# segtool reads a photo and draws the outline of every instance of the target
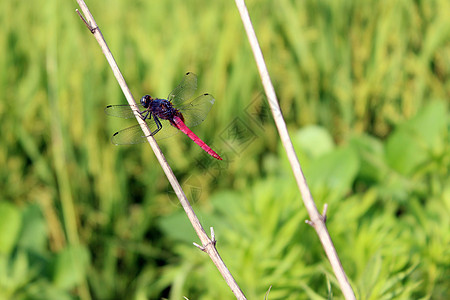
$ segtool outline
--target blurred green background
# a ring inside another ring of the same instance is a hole
[[[412,1],[276,1],[248,1],[247,4],[298,155],[319,209],[329,203],[328,228],[358,299],[448,299],[450,295],[450,112],[450,2],[446,0]],[[127,103],[97,43],[75,12],[76,1],[5,1],[0,2],[0,125],[0,299],[183,299],[231,299],[235,298],[206,254],[191,245],[198,241],[148,144],[116,147],[108,141],[113,132],[136,123],[107,117],[103,110],[106,105]],[[198,75],[198,93],[210,92],[217,100],[206,121],[192,130],[224,157],[224,162],[214,161],[182,133],[159,143],[206,229],[214,225],[220,254],[248,298],[261,300],[272,285],[268,299],[343,299],[315,231],[304,223],[307,216],[266,103],[262,87],[234,1],[112,1],[87,2],[136,100],[146,93],[164,98],[190,70]]]

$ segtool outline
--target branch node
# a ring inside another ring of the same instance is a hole
[[[93,28],[86,20],[82,15],[78,9],[76,9],[76,11],[79,16],[93,35],[95,32],[98,28],[98,27]]]
[[[328,204],[324,204],[323,212],[322,215],[319,215],[319,220],[323,222],[325,225],[326,223],[327,217],[326,213],[327,215]],[[305,220],[305,223],[313,227],[315,226],[315,224],[314,222],[309,220]]]
[[[205,252],[207,252],[206,249],[209,245],[212,245],[214,248],[216,244],[216,240],[208,240],[210,241],[203,246],[201,246],[194,242],[193,244],[202,251]]]

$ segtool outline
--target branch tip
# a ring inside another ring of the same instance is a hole
[[[210,227],[211,235],[211,239],[214,243],[215,245],[216,242],[215,235],[213,227]]]
[[[328,204],[325,203],[324,206],[322,216],[324,224],[325,223],[326,223],[327,218],[327,214]]]
[[[203,246],[201,246],[194,242],[193,245],[200,249],[201,251],[206,252],[207,252],[206,249],[209,245],[213,245],[214,249],[215,248],[216,242],[216,240],[208,240],[210,241]]]
[[[77,8],[76,11],[79,16],[93,35],[95,32],[98,28],[98,27],[93,28],[86,20]]]
[[[204,247],[200,246],[200,245],[194,242],[193,241],[193,245],[203,251],[205,251]]]
[[[265,295],[264,300],[267,300],[268,298],[268,296],[272,287],[272,286],[271,284],[267,291]]]

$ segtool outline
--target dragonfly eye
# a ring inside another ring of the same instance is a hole
[[[152,98],[150,97],[152,96],[146,95],[142,97],[140,101],[141,105],[145,108],[149,108],[148,107]]]

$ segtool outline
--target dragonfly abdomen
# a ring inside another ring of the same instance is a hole
[[[199,146],[206,152],[210,155],[219,160],[223,159],[213,150],[203,141],[196,135],[186,126],[181,118],[176,115],[175,115],[173,119],[174,123],[173,125],[188,136],[190,138]]]

